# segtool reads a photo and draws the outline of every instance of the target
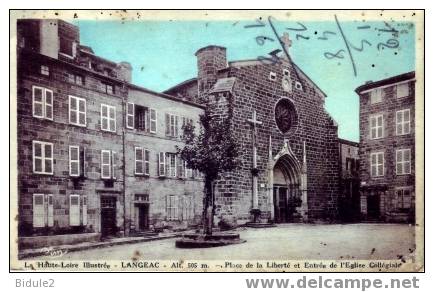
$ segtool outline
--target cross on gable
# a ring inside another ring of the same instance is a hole
[[[246,120],[251,124],[252,124],[255,129],[256,127],[256,125],[262,125],[262,122],[258,120],[257,121],[257,117],[256,110],[254,110],[253,109],[252,118]]]
[[[291,47],[292,43],[292,41],[289,37],[289,35],[286,31],[281,38],[280,36],[280,41],[283,45],[286,50],[287,50]]]

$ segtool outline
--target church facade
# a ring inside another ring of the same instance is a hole
[[[214,104],[215,114],[227,115],[230,110],[232,115],[231,131],[235,131],[238,146],[241,152],[241,164],[238,169],[223,174],[215,187],[216,220],[234,221],[238,224],[250,222],[259,214],[260,222],[270,221],[278,223],[289,222],[311,222],[335,219],[338,212],[339,186],[339,145],[336,124],[324,108],[326,94],[298,67],[293,62],[280,58],[276,64],[266,64],[257,60],[249,60],[228,62],[226,56],[226,48],[218,46],[208,46],[197,51],[198,76],[169,89],[165,93],[206,105]]]

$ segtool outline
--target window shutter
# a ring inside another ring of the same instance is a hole
[[[409,174],[411,173],[411,159],[410,154],[411,156],[411,151],[409,149],[405,149],[407,150],[404,150],[403,158],[405,162],[404,165],[404,173]]]
[[[47,197],[47,223],[48,227],[52,227],[54,224],[54,218],[53,201],[53,196],[52,194],[48,194]]]
[[[80,174],[82,177],[86,177],[86,170],[87,166],[86,155],[86,148],[84,147],[83,146],[80,152],[80,163],[81,167],[80,170]]]
[[[36,117],[42,118],[44,117],[43,98],[43,90],[42,88],[33,86],[32,90],[33,108],[33,116]]]
[[[79,124],[82,125],[86,125],[86,101],[84,99],[80,99],[78,100],[79,116]]]
[[[376,154],[372,154],[374,155],[371,155],[371,176],[375,177],[376,175],[377,177],[377,171],[376,173],[377,167],[376,158]]]
[[[155,109],[150,109],[150,132],[152,133],[156,133],[157,129],[157,113]]]
[[[166,161],[165,152],[159,152],[158,157],[158,166],[159,164],[158,170],[159,176],[165,176],[166,172]]]
[[[179,200],[177,195],[175,195],[174,198],[174,219],[179,220]]]
[[[134,103],[127,103],[127,113],[126,120],[127,124],[126,127],[132,129],[134,129],[135,111],[135,107]]]
[[[43,172],[43,165],[42,149],[43,145],[41,143],[33,141],[33,172]]]
[[[150,163],[149,158],[150,160],[150,154],[149,150],[145,149],[144,152],[144,173],[145,175],[149,175],[150,167]]]
[[[179,129],[179,124],[178,126],[179,121],[178,123],[179,118],[178,116],[174,116],[175,123],[174,124],[174,136],[177,137],[178,137]]]
[[[53,118],[53,93],[51,90],[45,89],[45,117],[48,119],[52,120]]]
[[[114,107],[108,107],[109,121],[109,130],[113,132],[116,132],[116,108]]]
[[[112,151],[111,163],[112,169],[112,179],[116,179],[116,171],[117,153],[114,151]]]
[[[376,138],[376,125],[377,127],[376,119],[375,117],[371,117],[370,120],[371,137],[372,138]]]
[[[398,135],[401,135],[403,132],[403,116],[401,111],[398,111],[396,114],[396,124],[397,128],[396,131]]]
[[[82,225],[85,226],[87,225],[87,196],[82,196]]]
[[[170,203],[170,195],[166,195],[166,220],[170,220],[170,207],[169,209]]]
[[[44,194],[34,194],[33,197],[33,227],[45,227],[45,213],[44,198]]]
[[[53,144],[49,143],[48,143],[44,145],[44,159],[45,157],[44,163],[45,173],[49,173],[52,174],[53,172]]]
[[[170,135],[170,115],[166,113],[165,115],[166,131],[165,133],[167,137],[168,136]]]
[[[378,173],[379,176],[383,176],[384,174],[384,157],[382,153],[379,153],[377,157]]]
[[[80,224],[80,202],[79,200],[80,196],[78,195],[70,195],[70,208],[69,212],[70,226],[79,226]]]
[[[140,147],[135,147],[135,174],[143,174],[143,149]]]

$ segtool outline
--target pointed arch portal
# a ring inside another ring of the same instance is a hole
[[[274,222],[281,223],[292,222],[294,219],[294,215],[296,215],[297,209],[301,205],[302,193],[301,189],[302,185],[302,168],[300,163],[286,142],[283,148],[274,158],[270,170],[270,180],[272,183],[272,198],[273,208],[272,212],[274,216]]]

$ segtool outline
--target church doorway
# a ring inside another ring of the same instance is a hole
[[[277,223],[284,223],[293,222],[301,216],[297,212],[297,207],[301,207],[301,195],[299,181],[299,174],[289,163],[289,159],[282,157],[276,162],[273,172],[273,192],[274,214],[274,221]]]

